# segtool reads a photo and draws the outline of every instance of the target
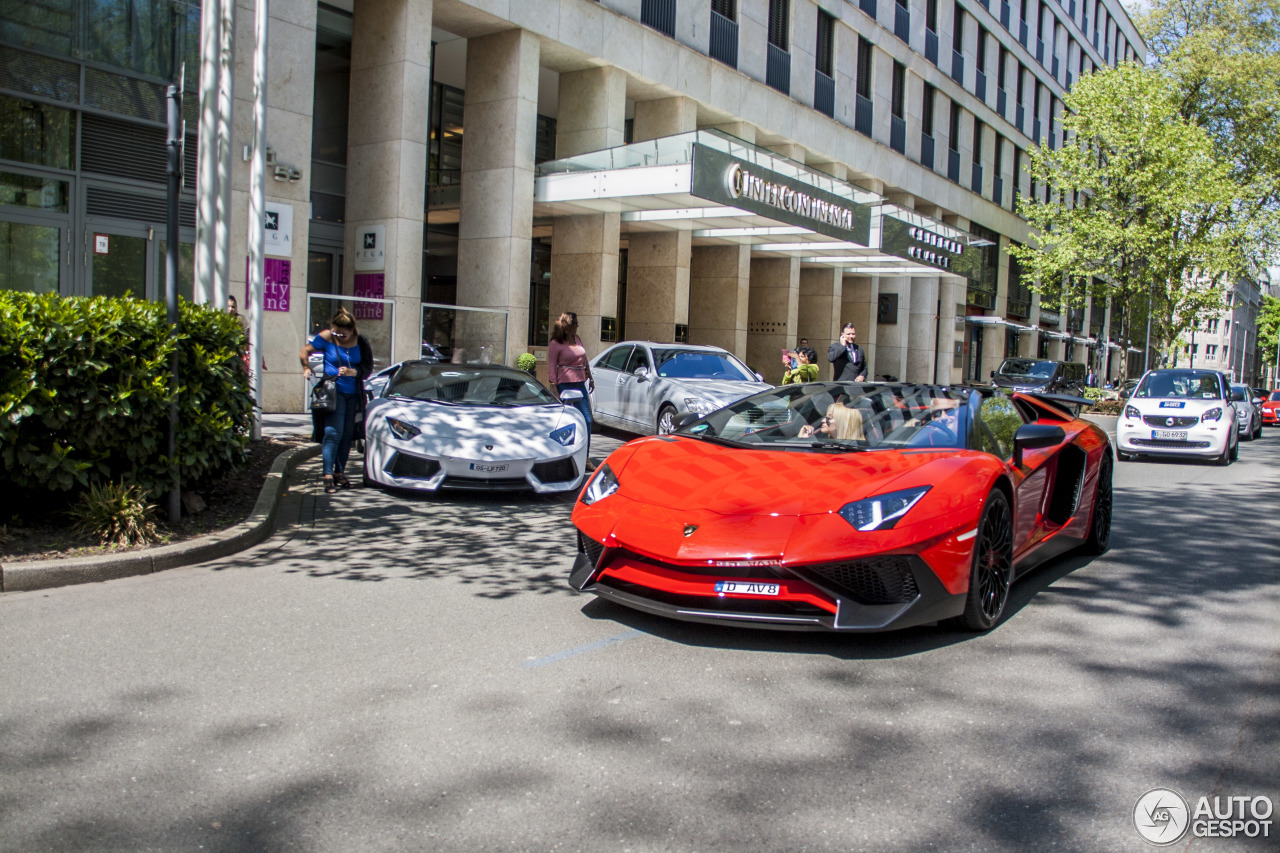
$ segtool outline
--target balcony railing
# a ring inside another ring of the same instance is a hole
[[[978,163],[973,163],[971,171],[971,188],[974,193],[981,194],[984,174],[984,170],[982,165]]]
[[[1002,117],[1006,117],[1007,96],[1006,90],[998,88],[997,91],[997,111]]]
[[[1000,22],[1007,32],[1010,28],[1011,16],[1011,8],[1009,2],[1002,2],[1000,12]]]
[[[858,93],[855,104],[855,122],[854,126],[856,131],[868,137],[873,135],[873,104],[871,100]]]
[[[676,0],[642,0],[641,9],[641,23],[654,29],[670,37],[674,37],[676,22]]]
[[[895,3],[895,8],[894,31],[896,37],[909,44],[910,42],[910,13],[909,8]]]
[[[835,95],[835,80],[820,71],[815,71],[814,108],[820,112],[830,117],[834,117]]]
[[[980,101],[985,103],[986,99],[987,81],[984,71],[978,70],[975,77],[975,94]]]
[[[934,159],[935,139],[930,135],[926,134],[922,134],[921,141],[921,148],[920,161],[921,165],[929,169],[934,169]]]
[[[1024,128],[1025,126],[1025,106],[1019,103],[1016,108],[1016,117],[1015,126],[1021,131],[1025,132]]]
[[[859,0],[859,6],[861,10],[872,18],[875,19],[877,15],[877,4],[876,0]]]
[[[1060,68],[1060,61],[1058,56],[1054,55],[1052,58],[1051,69],[1051,74],[1055,80],[1058,79]]]
[[[956,183],[960,183],[960,172],[961,162],[960,151],[953,149],[948,149],[948,166],[947,175],[948,179]]]
[[[938,36],[936,32],[926,29],[925,55],[927,60],[937,66],[939,45]]]
[[[952,56],[950,77],[963,87],[964,81],[964,57],[962,53],[953,50]]]
[[[906,124],[904,118],[893,116],[891,119],[891,125],[890,144],[891,148],[901,154],[905,154],[905,144]]]
[[[712,10],[711,14],[710,39],[709,53],[712,58],[733,68],[737,67],[738,44],[739,40],[738,23]]]
[[[1028,25],[1026,21],[1021,21],[1019,31],[1019,41],[1024,48],[1028,47],[1029,31]]]
[[[1035,53],[1037,62],[1043,67],[1044,61],[1045,45],[1043,39],[1038,38],[1036,42],[1036,49]]]
[[[1033,127],[1032,138],[1038,145],[1041,141],[1041,122],[1039,118],[1035,118],[1033,121]]]
[[[1003,198],[1003,179],[997,175],[993,180],[992,200],[998,205],[1003,206],[1004,203]]]
[[[791,58],[789,52],[769,43],[767,55],[766,80],[767,85],[785,94],[790,94],[790,74]]]

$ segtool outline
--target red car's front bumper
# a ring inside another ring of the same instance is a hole
[[[712,623],[746,623],[756,627],[793,630],[875,631],[936,622],[963,612],[966,593],[951,593],[918,555],[880,555],[809,566],[783,566],[759,560],[760,565],[675,565],[659,561],[623,548],[607,548],[580,533],[578,554],[569,579],[572,587],[630,607],[674,619]],[[725,588],[766,590],[772,594],[726,591]]]
[[[1265,404],[1262,408],[1262,423],[1265,425],[1275,425],[1280,424],[1280,405],[1274,405],[1270,406]]]

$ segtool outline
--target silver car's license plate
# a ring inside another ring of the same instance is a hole
[[[1152,440],[1165,440],[1186,441],[1188,438],[1188,431],[1161,430],[1153,430]]]

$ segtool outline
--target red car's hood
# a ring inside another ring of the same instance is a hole
[[[959,451],[929,452],[903,452],[888,450],[842,453],[730,449],[701,440],[652,438],[631,443],[615,471],[620,483],[619,495],[649,506],[731,515],[793,516],[831,513],[853,500],[886,492],[901,475]]]

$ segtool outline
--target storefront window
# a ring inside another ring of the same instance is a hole
[[[173,54],[175,40],[178,50],[178,62],[187,61],[187,79],[194,81],[198,75],[200,16],[200,6],[167,0],[87,0],[86,58],[158,77],[172,78],[177,69]]]
[[[0,95],[0,159],[47,167],[70,170],[74,168],[75,132],[75,119],[72,111]]]
[[[75,15],[75,0],[42,0],[38,3],[26,3],[15,0],[6,0],[0,7],[0,39],[10,42],[40,49],[66,56],[71,56]]]
[[[57,293],[59,289],[59,245],[60,229],[56,227],[21,223],[0,221],[0,291],[28,291],[38,293]]]
[[[0,205],[31,210],[41,210],[55,212],[68,212],[68,182],[58,180],[4,172],[0,172]]]

